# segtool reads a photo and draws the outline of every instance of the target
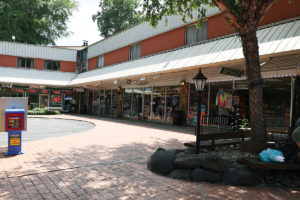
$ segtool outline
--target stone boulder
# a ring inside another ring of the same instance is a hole
[[[184,149],[169,149],[168,151],[172,153],[177,154],[181,153],[185,151]]]
[[[259,182],[256,178],[254,173],[247,168],[246,166],[242,165],[236,165],[224,172],[222,178],[223,183],[228,185],[243,186],[255,186],[260,183]]]
[[[202,166],[201,165],[202,160],[199,156],[193,155],[195,156],[190,155],[187,157],[183,157],[181,156],[175,160],[175,167],[181,169],[194,169]]]
[[[201,182],[203,181],[213,183],[219,182],[221,179],[221,175],[217,173],[209,172],[211,171],[204,170],[200,168],[196,168],[196,169],[192,171],[191,175],[191,179],[196,182]]]
[[[148,162],[148,168],[154,172],[155,172],[162,175],[167,175],[171,173],[174,169],[175,167],[174,162],[176,158],[176,155],[173,153],[161,148],[158,148],[155,153],[151,156]]]
[[[174,179],[189,180],[190,180],[190,176],[191,170],[181,169],[175,169],[175,170],[171,172],[168,176],[169,177]]]
[[[202,167],[203,168],[207,170],[215,172],[222,173],[228,169],[232,166],[232,162],[228,160],[220,158],[221,157],[211,156],[203,159],[201,163]]]

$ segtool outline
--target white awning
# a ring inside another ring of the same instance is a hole
[[[160,54],[118,64],[101,69],[93,70],[85,73],[79,74],[76,78],[71,81],[71,85],[88,83],[91,82],[123,78],[134,76],[138,76],[150,74],[161,73],[182,69],[195,66],[204,66],[210,64],[219,63],[236,60],[243,59],[244,57],[239,36],[234,36],[226,38],[209,41],[205,43]],[[300,50],[300,20],[257,30],[257,34],[259,45],[259,50],[260,56],[264,56],[297,50]]]
[[[24,69],[8,67],[0,67],[0,82],[3,83],[24,84],[49,85],[47,86],[67,86],[70,82],[76,75],[76,73],[65,72],[51,71],[42,70],[28,69]]]

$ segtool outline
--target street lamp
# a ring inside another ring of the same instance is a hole
[[[201,125],[200,127],[201,111],[201,92],[203,91],[207,79],[202,73],[200,68],[199,71],[197,75],[193,78],[195,85],[195,87],[198,92],[198,100],[197,117],[197,122],[196,126],[197,130],[196,139],[196,154],[199,154],[200,146],[200,133]]]

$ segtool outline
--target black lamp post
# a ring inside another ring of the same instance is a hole
[[[197,122],[196,126],[197,130],[196,137],[196,154],[199,154],[200,146],[200,131],[201,127],[200,123],[201,115],[201,92],[203,91],[207,79],[202,73],[200,68],[199,71],[197,75],[193,78],[195,85],[195,87],[198,92],[198,100],[197,117]]]

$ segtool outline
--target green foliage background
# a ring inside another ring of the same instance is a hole
[[[142,19],[141,15],[140,15],[138,10],[139,6],[139,0],[100,0],[99,7],[100,10],[94,15],[93,16],[93,20],[98,22],[97,23],[98,27],[99,27],[100,35],[106,38],[107,37],[113,34],[121,31],[141,21]]]
[[[61,37],[69,35],[66,24],[73,11],[76,9],[76,2],[73,0],[0,0],[0,40],[5,41],[12,41],[12,36],[16,36],[16,42],[26,43],[33,44],[40,44],[44,45],[53,44],[54,46],[56,40]]]

